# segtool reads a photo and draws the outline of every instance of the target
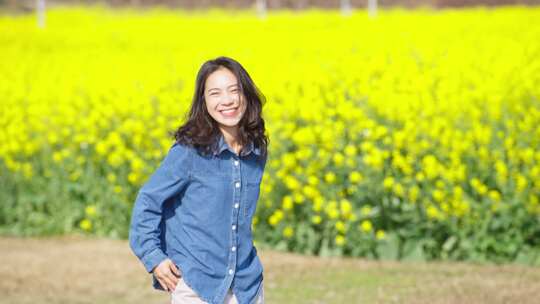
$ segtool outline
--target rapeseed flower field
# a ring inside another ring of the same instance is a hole
[[[217,10],[188,12],[157,9],[143,11],[113,10],[100,6],[84,7],[59,7],[48,11],[46,28],[36,28],[34,16],[0,17],[0,233],[30,235],[82,232],[101,236],[126,237],[131,209],[136,193],[173,143],[170,133],[180,125],[191,102],[197,70],[204,61],[224,54],[243,63],[268,100],[263,109],[270,140],[270,153],[253,228],[257,244],[307,253],[385,258],[456,259],[505,261],[535,257],[540,245],[540,7],[475,8],[459,10],[381,10],[376,18],[369,18],[364,10],[343,18],[338,11],[270,12],[266,19],[257,19],[255,12]]]

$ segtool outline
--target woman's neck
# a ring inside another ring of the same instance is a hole
[[[234,150],[236,154],[239,154],[242,147],[238,141],[237,138],[238,132],[238,128],[236,127],[222,127],[224,126],[220,127],[220,128],[225,140],[229,146],[230,147]]]

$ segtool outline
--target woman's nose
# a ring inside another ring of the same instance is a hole
[[[236,97],[234,95],[226,94],[225,93],[223,100],[222,98],[222,103],[227,105],[230,104],[234,103]]]

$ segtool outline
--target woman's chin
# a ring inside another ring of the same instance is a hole
[[[238,126],[238,124],[239,120],[228,120],[226,121],[218,121],[219,125],[222,127],[229,128],[233,128]]]

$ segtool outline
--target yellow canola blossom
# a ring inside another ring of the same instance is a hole
[[[5,59],[0,66],[0,172],[2,180],[40,187],[51,180],[70,185],[84,185],[83,189],[99,189],[91,198],[99,202],[100,221],[94,221],[98,208],[83,201],[72,204],[83,217],[72,224],[86,231],[98,231],[103,217],[104,227],[115,227],[115,216],[112,195],[132,203],[137,189],[147,180],[174,142],[169,133],[182,124],[193,95],[196,71],[205,60],[222,55],[233,57],[243,64],[268,99],[262,110],[270,140],[269,155],[257,210],[258,231],[287,238],[303,232],[294,220],[314,229],[334,228],[326,240],[339,246],[355,246],[356,226],[363,232],[374,232],[375,239],[384,239],[394,225],[380,221],[382,211],[400,213],[416,207],[413,220],[418,223],[434,221],[474,220],[479,214],[502,213],[512,201],[532,217],[540,214],[540,47],[540,22],[540,7],[511,7],[432,12],[428,10],[381,10],[375,23],[362,10],[345,19],[337,11],[271,12],[263,22],[250,11],[239,11],[230,23],[230,11],[191,12],[156,9],[143,14],[97,7],[50,8],[47,29],[39,31],[30,17],[0,18],[0,56]],[[386,221],[396,214],[385,214]]]

